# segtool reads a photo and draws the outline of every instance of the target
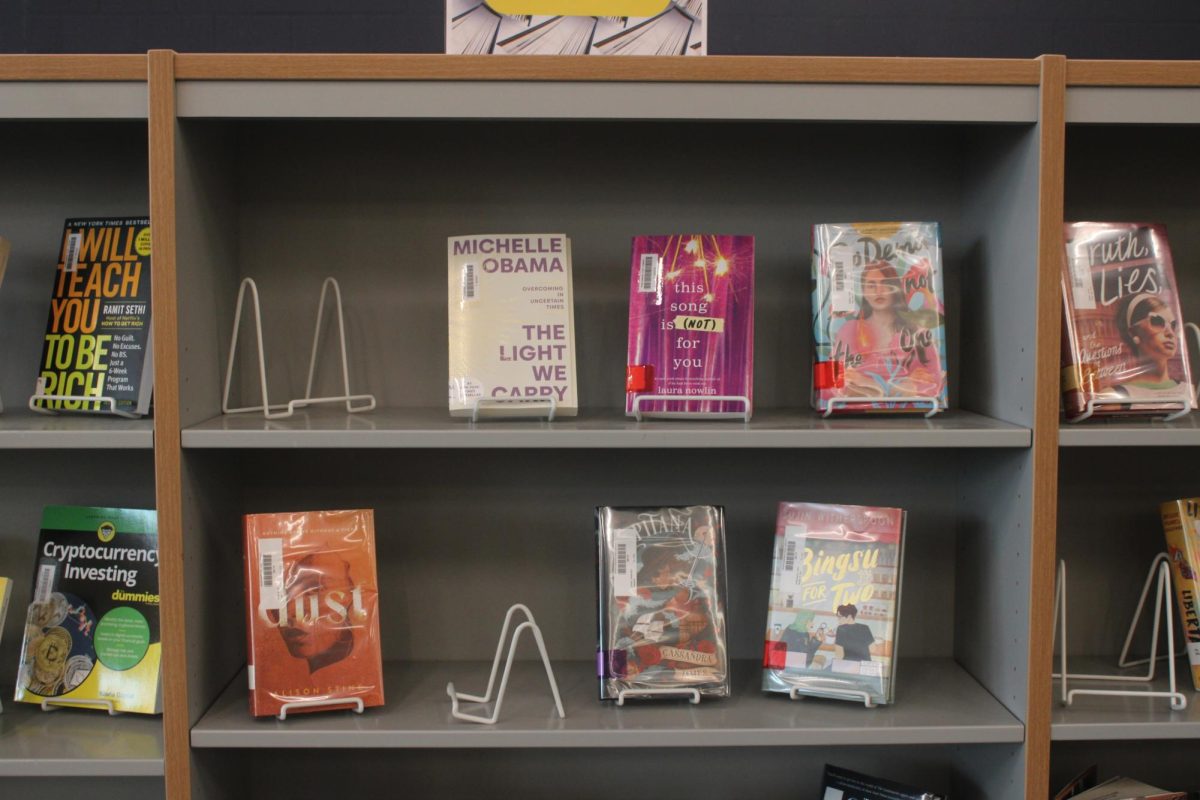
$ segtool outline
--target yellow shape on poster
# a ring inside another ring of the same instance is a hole
[[[654,16],[664,11],[669,4],[669,0],[487,0],[487,5],[498,13],[510,15],[595,16],[649,17]]]

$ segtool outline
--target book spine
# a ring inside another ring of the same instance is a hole
[[[259,716],[258,699],[256,688],[254,631],[255,627],[255,610],[257,606],[257,600],[255,588],[257,579],[254,564],[256,556],[255,548],[256,542],[252,518],[246,516],[243,520],[244,550],[244,581],[246,600],[247,671],[250,711],[253,716]]]
[[[1200,692],[1200,609],[1197,604],[1200,597],[1200,585],[1196,571],[1200,566],[1200,531],[1197,527],[1200,522],[1200,498],[1166,502],[1161,507],[1162,517],[1178,610],[1183,624],[1185,644],[1191,670],[1194,688]]]

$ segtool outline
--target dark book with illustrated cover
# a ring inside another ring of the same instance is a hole
[[[1062,369],[1063,408],[1067,421],[1077,421],[1093,415],[1166,415],[1194,408],[1191,378],[1174,269],[1164,226],[1154,224],[1132,223],[1079,222],[1066,224],[1062,279],[1063,302]]]
[[[894,694],[897,636],[900,607],[905,511],[893,508],[781,502],[778,513],[764,658],[763,691],[835,698],[877,704],[892,703]]]
[[[49,314],[36,384],[38,394],[98,399],[36,401],[38,407],[55,411],[110,412],[114,409],[98,398],[112,398],[118,411],[141,416],[149,412],[153,380],[151,308],[151,241],[148,217],[108,219],[67,219],[52,288]]]
[[[695,690],[703,697],[727,697],[730,691],[725,615],[724,516],[720,506],[601,508],[596,509],[600,622],[598,660],[601,699],[617,699],[623,690],[633,697],[646,690],[653,692]]]
[[[820,800],[945,800],[945,795],[920,790],[897,782],[874,777],[826,764]]]
[[[1200,575],[1200,498],[1190,498],[1163,503],[1160,507],[1178,610],[1184,634],[1184,641],[1195,691],[1200,691]]]
[[[246,515],[244,521],[248,648],[248,675],[251,713],[256,716],[276,715],[288,704],[287,714],[347,708],[360,698],[364,707],[381,706],[384,700],[379,624],[373,510],[349,510]],[[326,701],[322,704],[302,705],[312,701]]]
[[[155,511],[88,507],[50,506],[44,509],[34,572],[33,595],[27,611],[15,697],[16,701],[39,704],[44,700],[81,707],[104,708],[109,703],[117,712],[161,713],[161,654],[157,520]]]

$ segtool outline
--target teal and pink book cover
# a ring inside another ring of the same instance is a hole
[[[752,236],[685,234],[634,237],[632,251],[628,352],[626,379],[626,412],[667,415],[686,414],[751,414],[753,398],[754,240]]]

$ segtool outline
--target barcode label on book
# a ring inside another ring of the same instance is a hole
[[[34,603],[43,603],[49,601],[53,589],[56,570],[56,564],[50,563],[38,565],[37,579],[35,584]]]
[[[64,267],[65,271],[70,272],[76,271],[82,238],[82,233],[78,232],[68,233],[66,252],[64,260]]]
[[[784,579],[781,583],[783,587],[799,587],[802,583],[801,579],[802,573],[800,569],[804,539],[807,534],[807,526],[803,524],[792,524],[785,527],[783,550],[781,556],[783,562],[782,571]]]
[[[831,249],[828,259],[830,278],[830,303],[832,314],[849,313],[856,310],[855,295],[850,268],[852,253],[849,247],[840,246]]]
[[[1089,310],[1097,308],[1089,261],[1086,255],[1071,259],[1071,283],[1073,303],[1076,309]]]
[[[463,302],[477,299],[478,291],[478,287],[476,265],[472,263],[463,264],[462,272],[461,289],[461,298]]]
[[[637,594],[637,558],[636,554],[637,534],[634,529],[622,529],[613,532],[613,558],[612,577],[615,597],[628,597]]]
[[[259,540],[259,587],[260,593],[259,606],[260,610],[281,610],[284,605],[284,585],[282,539],[275,538]]]
[[[661,279],[661,270],[662,258],[656,254],[648,253],[640,256],[640,263],[638,287],[639,293],[653,293],[659,290]]]

